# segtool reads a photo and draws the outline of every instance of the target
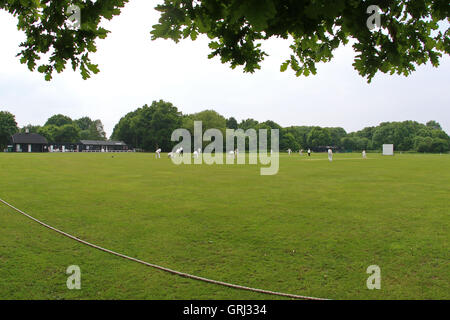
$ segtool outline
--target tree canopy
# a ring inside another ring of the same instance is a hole
[[[194,131],[194,121],[202,121],[202,126],[203,132],[209,129],[216,129],[221,130],[224,135],[227,127],[227,120],[220,114],[213,110],[205,110],[191,115],[186,115],[183,121],[183,127],[189,130],[193,135]]]
[[[45,126],[51,125],[60,126],[71,124],[73,123],[73,121],[70,117],[62,115],[63,114],[58,114],[49,118],[45,124]]]
[[[237,120],[233,117],[232,117],[228,119],[227,120],[226,122],[227,128],[232,129],[238,129],[238,124]]]
[[[155,101],[150,106],[146,105],[134,111],[129,113],[122,118],[115,127],[112,135],[112,139],[121,140],[134,148],[154,151],[160,147],[164,150],[168,150],[172,148],[174,144],[171,140],[171,135],[174,130],[180,128],[182,124],[182,116],[178,109],[170,103],[161,100]]]
[[[171,39],[177,42],[186,38],[196,39],[201,33],[211,39],[209,45],[211,52],[208,58],[219,57],[223,63],[229,63],[232,68],[242,66],[245,72],[253,72],[261,67],[261,63],[266,55],[261,46],[264,41],[271,38],[290,39],[292,54],[281,66],[281,71],[291,68],[297,76],[317,73],[317,63],[331,61],[334,50],[352,40],[356,56],[353,65],[360,75],[367,78],[370,82],[377,72],[408,75],[419,65],[429,62],[436,67],[443,54],[450,54],[449,4],[447,0],[380,0],[376,1],[338,0],[166,0],[155,7],[161,14],[159,23],[153,26],[152,39]],[[25,32],[26,40],[21,44],[20,61],[28,65],[30,70],[39,70],[49,81],[54,71],[61,73],[69,62],[74,70],[79,69],[84,80],[89,78],[91,73],[99,72],[98,66],[90,61],[89,54],[96,51],[96,40],[105,38],[109,31],[100,26],[101,19],[110,19],[120,14],[123,7],[129,0],[61,0],[57,1],[39,0],[0,0],[0,7],[18,18],[18,29]],[[77,5],[81,10],[81,23],[78,31],[70,28],[68,9],[70,5]],[[380,28],[371,31],[367,25],[375,13],[369,10],[371,5],[377,5],[380,10]],[[39,59],[49,53],[49,60],[37,66]],[[446,29],[439,28],[440,21],[446,23]]]
[[[0,150],[3,150],[9,142],[11,135],[15,134],[18,130],[17,124],[14,115],[7,111],[0,111]]]
[[[43,127],[28,125],[21,130],[29,129],[29,132],[35,132],[40,134],[47,138],[50,143],[75,143],[81,140],[106,140],[106,134],[104,131],[102,122],[99,120],[92,121],[89,117],[84,117],[73,121],[70,117],[60,114],[52,116],[48,119]]]

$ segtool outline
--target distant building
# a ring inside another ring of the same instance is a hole
[[[79,148],[79,143],[49,143],[48,148],[48,152],[78,152]]]
[[[47,152],[47,146],[48,142],[46,138],[38,134],[34,133],[16,133],[11,138],[12,152]]]
[[[81,140],[79,146],[79,152],[123,152],[128,151],[128,148],[127,144],[122,141],[117,141],[85,140]]]
[[[34,133],[30,133],[18,133],[11,136],[11,143],[8,147],[7,151],[14,152],[89,152],[126,152],[130,151],[126,143],[122,141],[113,141],[91,140],[82,140],[77,143],[48,143],[47,139],[41,135]]]

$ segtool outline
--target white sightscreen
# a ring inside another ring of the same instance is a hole
[[[393,156],[394,154],[394,145],[392,144],[384,144],[383,147],[383,155]]]

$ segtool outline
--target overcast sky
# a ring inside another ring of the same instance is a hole
[[[418,67],[417,72],[408,77],[378,74],[370,85],[352,67],[354,54],[350,46],[340,48],[331,63],[320,65],[316,76],[298,78],[291,72],[279,73],[280,64],[290,56],[289,42],[281,40],[272,40],[264,44],[264,48],[270,55],[263,64],[262,69],[253,74],[244,74],[241,69],[232,70],[228,65],[222,65],[218,58],[209,60],[207,42],[203,39],[195,41],[185,40],[178,44],[164,40],[150,41],[151,26],[157,22],[159,15],[154,9],[155,1],[133,0],[126,6],[121,15],[104,24],[111,32],[107,39],[98,41],[98,52],[92,56],[94,62],[99,64],[101,72],[86,81],[70,69],[61,74],[55,74],[52,82],[46,82],[42,74],[30,72],[15,56],[19,51],[19,44],[24,37],[16,28],[17,20],[4,11],[0,11],[0,109],[14,113],[20,127],[29,124],[42,125],[52,115],[60,113],[75,119],[86,116],[96,119],[101,119],[109,137],[114,126],[125,114],[153,101],[162,99],[173,103],[183,113],[193,113],[212,108],[227,118],[233,116],[238,120],[253,118],[259,121],[273,120],[283,126],[302,125],[339,126],[350,132],[387,121],[415,120],[424,123],[430,120],[438,120],[446,132],[450,134],[450,58],[443,57],[440,68],[434,68],[430,65]]]

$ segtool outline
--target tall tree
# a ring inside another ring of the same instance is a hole
[[[57,137],[59,127],[54,125],[47,125],[38,129],[38,134],[39,134],[45,137],[49,143],[55,143],[56,141],[56,135]]]
[[[250,118],[250,119],[243,120],[240,122],[238,127],[241,129],[246,130],[251,129],[255,129],[259,123],[258,121]]]
[[[74,121],[74,122],[80,129],[81,130],[89,130],[93,122],[91,118],[87,117],[83,117],[81,118]]]
[[[13,114],[7,111],[0,111],[0,150],[3,150],[7,145],[12,135],[18,132],[18,128],[17,123]]]
[[[60,143],[77,143],[80,139],[80,129],[74,124],[65,124],[65,125],[58,127],[56,131],[53,135],[53,142]]]
[[[431,120],[426,123],[426,126],[436,130],[442,130],[441,126],[437,121]]]
[[[314,127],[310,132],[308,135],[307,140],[308,147],[325,147],[330,145],[331,143],[331,137],[329,132],[327,129],[319,127]]]
[[[49,118],[45,124],[45,126],[50,125],[54,125],[59,127],[65,125],[74,123],[73,122],[73,121],[70,117],[62,115],[63,114],[58,114]]]
[[[162,100],[158,101],[154,101],[151,106],[145,105],[141,108],[129,113],[123,117],[115,127],[111,139],[122,140],[134,148],[138,148],[150,151],[153,151],[157,148],[161,148],[166,151],[171,150],[174,144],[171,140],[171,133],[176,129],[180,128],[182,124],[182,118],[181,114],[173,104]]]
[[[232,117],[228,119],[227,120],[226,124],[227,128],[232,129],[236,129],[234,130],[238,129],[238,124],[237,120],[233,117]]]
[[[347,132],[342,128],[338,127],[336,128],[325,128],[329,131],[331,140],[330,144],[333,146],[338,147],[342,146],[340,145],[341,139],[347,135]]]
[[[300,143],[295,138],[293,134],[291,133],[284,133],[286,134],[282,134],[282,136],[280,139],[280,147],[279,145],[280,150],[282,150],[286,151],[289,149],[293,150],[291,151],[299,150],[301,147]]]
[[[177,42],[184,38],[197,39],[199,34],[207,35],[211,40],[209,45],[211,49],[210,58],[218,56],[223,63],[230,63],[232,68],[243,66],[245,72],[253,72],[260,67],[266,54],[261,48],[261,42],[271,38],[290,39],[292,55],[281,67],[282,72],[290,66],[298,76],[317,72],[316,63],[330,61],[336,49],[352,40],[356,54],[353,66],[359,73],[370,81],[377,72],[402,74],[407,75],[414,71],[417,65],[429,62],[438,67],[441,56],[450,53],[449,29],[439,30],[439,22],[445,22],[449,17],[448,0],[414,0],[368,1],[326,0],[304,1],[269,0],[165,0],[155,8],[162,14],[159,22],[152,30],[152,39],[172,39]],[[119,14],[128,0],[88,1],[60,0],[56,1],[38,0],[33,1],[1,0],[0,7],[18,18],[18,29],[24,31],[26,39],[21,45],[20,61],[28,65],[29,70],[39,70],[49,81],[54,71],[62,72],[68,62],[74,70],[79,69],[84,80],[89,78],[91,73],[99,72],[98,66],[91,62],[89,54],[96,51],[96,40],[105,38],[109,31],[99,26],[102,19],[110,19]],[[70,28],[68,7],[74,3],[80,7],[80,30],[74,30]],[[372,20],[376,21],[380,13],[380,28],[370,31]],[[46,55],[47,60],[37,67],[38,60]],[[381,12],[374,12],[371,5],[378,5]]]
[[[206,110],[190,115],[185,118],[183,122],[183,127],[189,130],[193,133],[194,121],[201,121],[202,123],[203,131],[206,131],[208,129],[216,129],[220,130],[224,133],[227,126],[227,122],[225,118],[214,110]]]

